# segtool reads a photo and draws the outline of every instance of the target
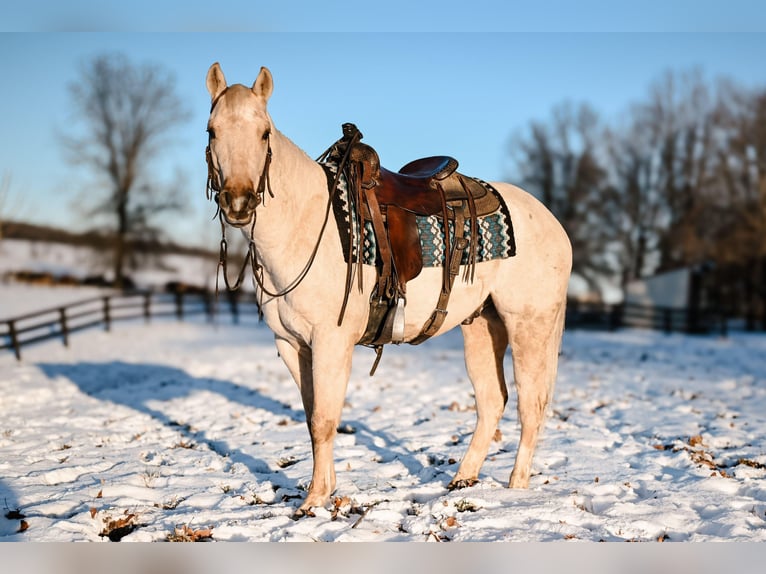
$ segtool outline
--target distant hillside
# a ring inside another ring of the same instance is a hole
[[[99,232],[75,233],[51,227],[17,222],[10,222],[3,225],[4,238],[0,243],[0,285],[19,283],[52,286],[109,286],[112,276],[110,236]],[[218,267],[218,253],[210,250],[180,246],[171,242],[157,242],[134,245],[131,250],[131,257],[127,267],[129,285],[141,290],[194,289],[215,290]]]
[[[76,233],[57,228],[22,222],[6,221],[2,223],[2,238],[35,241],[39,241],[100,249],[108,248],[111,243],[111,236],[100,231],[91,231]],[[133,248],[138,252],[187,255],[205,257],[216,257],[218,253],[205,249],[179,245],[173,242],[135,242]]]

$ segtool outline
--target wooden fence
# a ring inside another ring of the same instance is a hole
[[[154,318],[175,318],[179,320],[194,316],[204,316],[211,322],[220,314],[230,315],[232,322],[238,323],[242,315],[256,316],[258,311],[253,294],[226,291],[217,296],[210,293],[166,293],[144,292],[106,295],[11,318],[0,320],[0,351],[11,350],[20,361],[22,347],[46,340],[59,339],[67,347],[71,333],[100,326],[108,332],[116,321],[143,320],[147,322]],[[571,328],[589,328],[613,330],[623,327],[649,328],[666,332],[703,333],[715,332],[725,335],[727,330],[725,318],[710,311],[693,315],[688,310],[627,304],[612,305],[584,303],[569,301],[567,311],[567,326]]]
[[[253,295],[224,292],[217,297],[210,293],[168,293],[141,292],[137,293],[114,294],[90,298],[67,305],[50,308],[0,321],[0,350],[11,350],[19,361],[24,346],[51,339],[58,339],[68,347],[70,335],[81,330],[102,326],[108,332],[116,321],[143,320],[147,322],[154,318],[173,317],[179,320],[194,316],[205,316],[211,323],[218,314],[229,314],[233,323],[238,323],[242,314],[257,315],[257,306]]]

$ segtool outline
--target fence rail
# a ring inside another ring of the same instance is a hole
[[[211,323],[218,314],[228,313],[234,323],[238,323],[241,315],[257,315],[257,305],[252,293],[224,292],[218,297],[209,292],[189,293],[179,291],[174,293],[143,292],[105,295],[14,317],[0,320],[0,351],[11,350],[19,361],[23,347],[51,339],[59,339],[67,347],[71,334],[98,326],[109,332],[114,322],[143,319],[146,323],[156,318],[175,318],[179,320],[196,316],[206,316]],[[709,310],[694,314],[685,309],[643,306],[631,304],[612,305],[583,303],[570,300],[567,310],[567,327],[615,330],[621,327],[633,327],[685,333],[719,332],[726,335],[726,318]]]
[[[11,350],[20,361],[23,347],[51,339],[60,339],[65,346],[69,345],[70,335],[89,328],[100,327],[109,332],[114,322],[143,319],[146,323],[152,319],[174,317],[179,320],[196,316],[206,316],[211,323],[218,314],[228,313],[234,323],[238,323],[242,314],[252,315],[257,314],[257,306],[253,295],[225,292],[218,297],[210,293],[176,293],[141,292],[136,293],[113,294],[90,298],[66,305],[53,307],[7,319],[0,320],[0,350]]]
[[[667,333],[677,332],[688,333],[708,333],[715,332],[726,335],[727,331],[727,321],[725,316],[711,309],[695,310],[624,303],[612,305],[597,303],[582,303],[575,301],[569,301],[567,311],[567,325],[573,327],[599,328],[613,330],[623,327],[643,328],[663,331]]]

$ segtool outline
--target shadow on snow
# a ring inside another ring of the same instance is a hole
[[[193,377],[181,369],[159,364],[135,364],[117,361],[102,363],[87,362],[72,364],[41,363],[37,366],[50,378],[64,377],[76,384],[83,392],[99,400],[105,400],[125,406],[150,416],[155,420],[181,434],[185,439],[206,444],[211,450],[235,462],[244,464],[252,474],[269,474],[268,480],[286,487],[295,487],[294,482],[264,460],[232,447],[227,442],[209,437],[204,422],[187,419],[181,422],[157,408],[157,403],[190,396],[196,392],[213,392],[231,401],[250,408],[260,409],[305,425],[305,413],[252,388],[220,379]],[[359,420],[350,420],[346,422],[354,428],[358,443],[379,456],[382,463],[398,459],[412,475],[417,476],[424,468],[413,454],[401,448],[398,440],[384,432],[373,429]]]
[[[123,405],[148,415],[162,424],[178,432],[187,439],[206,444],[211,450],[235,462],[242,463],[254,474],[270,473],[270,480],[276,479],[285,486],[289,481],[282,472],[271,468],[267,462],[230,447],[226,441],[208,438],[203,422],[188,420],[182,422],[149,405],[157,401],[170,401],[204,391],[216,393],[230,401],[252,408],[265,410],[279,416],[284,416],[296,422],[306,422],[302,411],[294,410],[288,405],[265,395],[254,389],[227,381],[211,378],[196,378],[180,369],[158,364],[133,364],[120,361],[113,361],[108,363],[38,364],[39,368],[50,378],[64,377],[72,381],[85,393],[95,398]]]

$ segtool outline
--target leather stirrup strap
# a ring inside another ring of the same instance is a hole
[[[353,164],[351,168],[353,175],[353,182],[352,189],[356,191],[355,205],[350,214],[351,218],[355,219],[359,231],[358,238],[356,265],[356,270],[358,277],[358,283],[359,293],[363,292],[363,265],[364,259],[365,229],[363,211],[364,198],[363,179],[357,171],[362,168],[357,164]],[[349,267],[353,266],[349,257]],[[349,242],[353,244],[353,239]]]
[[[378,297],[384,297],[386,286],[392,284],[392,254],[379,203],[373,189],[364,189],[364,196],[368,206],[376,238],[382,266],[378,281]]]
[[[442,207],[442,218],[444,229],[445,263],[443,274],[443,280],[442,291],[446,291],[449,293],[451,286],[448,269],[449,263],[452,259],[451,254],[451,246],[449,228],[449,210],[446,199],[446,194],[441,184],[437,182],[435,187],[440,196]],[[456,226],[455,236],[457,239],[457,228]]]
[[[474,198],[470,190],[465,183],[463,176],[458,176],[461,185],[466,195],[469,213],[470,231],[470,253],[467,266],[465,272],[464,279],[474,281],[477,258],[478,240],[478,218],[476,206]]]
[[[349,238],[346,257],[347,264],[345,281],[344,296],[337,325],[341,327],[350,294],[352,288],[352,283],[354,268],[353,254],[354,250],[354,236],[353,232],[354,226],[354,221],[358,219],[357,214],[358,210],[349,209],[349,224],[348,228]],[[349,182],[349,192],[353,187],[350,180]],[[354,178],[350,176],[351,181]],[[360,283],[360,291],[362,290]]]
[[[447,315],[447,307],[455,279],[458,275],[463,253],[468,245],[469,240],[464,237],[464,222],[465,222],[462,205],[460,208],[455,209],[455,237],[450,259],[449,265],[444,267],[449,276],[447,289],[443,288],[440,293],[435,309],[421,330],[420,334],[409,343],[415,345],[419,344],[436,334],[441,327]]]

